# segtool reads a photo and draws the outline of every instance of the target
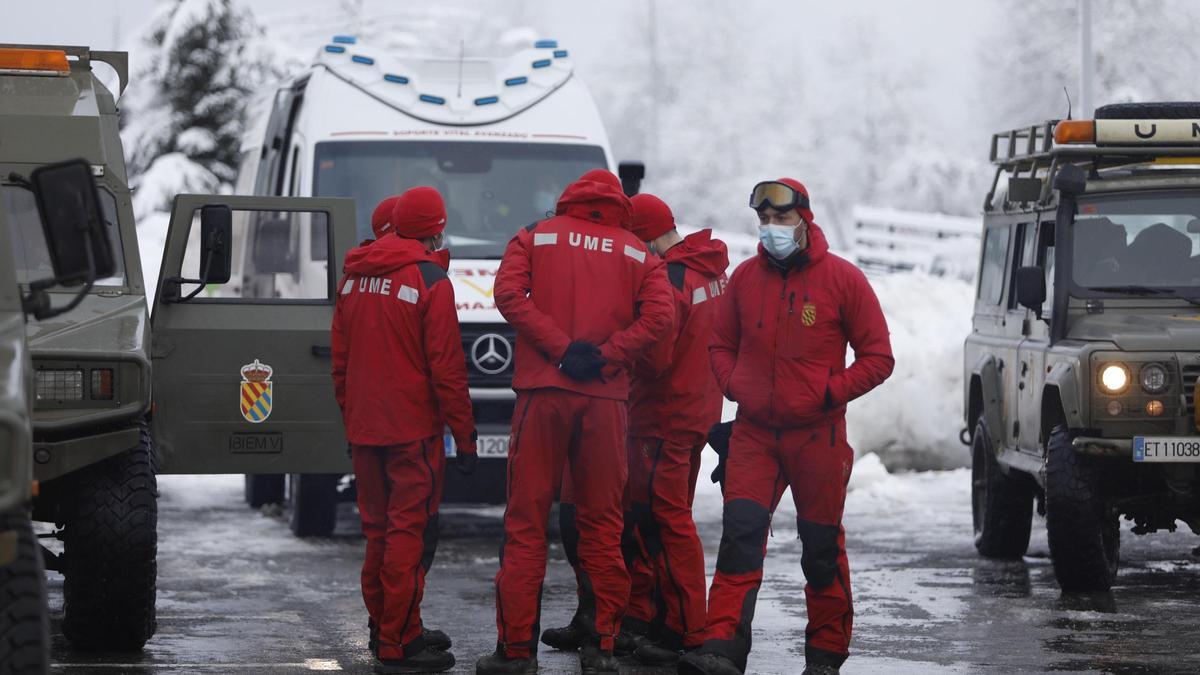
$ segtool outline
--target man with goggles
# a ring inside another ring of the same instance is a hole
[[[813,218],[806,187],[791,178],[757,183],[749,201],[759,216],[761,245],[758,256],[740,265],[730,279],[716,317],[709,357],[723,395],[739,404],[725,463],[723,534],[709,600],[704,645],[680,659],[679,673],[711,675],[737,675],[745,671],[750,648],[754,601],[760,587],[771,517],[786,487],[791,486],[803,549],[801,564],[807,583],[806,674],[835,674],[848,656],[853,614],[849,570],[841,521],[854,454],[846,439],[845,406],[883,382],[891,374],[894,364],[887,326],[877,298],[862,272],[849,262],[829,252],[828,242]],[[855,362],[846,367],[846,347],[854,348]]]

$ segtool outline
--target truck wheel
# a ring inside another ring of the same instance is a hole
[[[1058,424],[1052,430],[1047,444],[1046,507],[1046,525],[1051,559],[1060,587],[1065,591],[1108,591],[1115,579],[1118,565],[1120,538],[1118,512],[1105,503],[1102,487],[1102,468],[1097,460],[1074,451],[1071,446],[1072,437],[1065,425]]]
[[[256,509],[268,504],[282,504],[285,500],[285,476],[281,474],[245,474],[245,499],[249,506]]]
[[[976,550],[984,557],[1002,559],[1020,559],[1026,552],[1030,537],[1033,502],[1033,490],[1030,479],[1016,471],[1005,474],[996,458],[986,424],[981,416],[977,423],[972,438],[972,510]]]
[[[78,471],[64,518],[63,590],[64,602],[63,633],[75,647],[86,650],[139,651],[156,630],[157,489],[153,456],[153,445],[147,428],[142,425],[140,446]]]
[[[291,510],[290,525],[294,535],[302,537],[327,537],[332,535],[335,527],[338,497],[336,488],[341,475],[335,474],[289,474],[289,483]]]
[[[42,552],[33,533],[28,516],[21,510],[0,514],[0,663],[2,672],[37,674],[49,672],[49,632]]]

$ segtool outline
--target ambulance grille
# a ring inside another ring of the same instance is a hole
[[[515,329],[505,324],[461,324],[462,344],[467,363],[469,386],[477,388],[511,388],[513,373],[513,362],[515,354]]]

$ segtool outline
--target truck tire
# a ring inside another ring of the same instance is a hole
[[[1074,592],[1108,591],[1116,577],[1119,556],[1120,534],[1118,513],[1106,503],[1103,492],[1102,467],[1099,460],[1076,452],[1071,448],[1072,436],[1064,424],[1054,426],[1047,442],[1046,509],[1046,526],[1051,559],[1058,582],[1063,591]]]
[[[65,515],[63,567],[64,616],[62,622],[63,633],[75,647],[84,650],[139,651],[156,630],[157,489],[152,441],[146,426],[142,425],[140,446],[77,472]]]
[[[38,675],[49,672],[49,628],[42,552],[32,530],[29,518],[22,510],[0,514],[0,558],[12,558],[0,560],[0,671],[6,673]]]
[[[290,526],[295,535],[301,537],[330,537],[335,529],[338,499],[337,488],[340,474],[289,474],[289,485],[291,509]]]
[[[1030,538],[1034,495],[1032,482],[1027,476],[1015,471],[1005,473],[996,458],[986,424],[982,417],[977,422],[972,439],[972,510],[976,550],[984,557],[1011,560],[1020,559],[1026,552]]]
[[[244,491],[247,504],[251,507],[257,509],[268,504],[283,504],[286,498],[285,491],[285,474],[246,474]]]

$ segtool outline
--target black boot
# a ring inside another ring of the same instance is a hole
[[[591,630],[577,614],[566,627],[545,629],[541,636],[541,642],[557,650],[572,651],[579,649],[587,642],[591,634]]]
[[[702,653],[697,650],[684,655],[679,659],[677,672],[681,675],[742,675],[742,671],[728,658],[714,653]]]
[[[665,636],[657,642],[641,645],[633,654],[639,662],[648,666],[665,667],[676,665],[684,654],[694,651],[697,647],[687,648],[682,647],[682,639],[673,634]]]
[[[620,632],[615,641],[614,652],[619,656],[624,657],[633,655],[638,648],[644,645],[652,643],[653,639],[649,635],[651,628],[651,623],[628,617],[622,619]]]
[[[369,632],[368,648],[373,655],[377,655],[379,643],[379,628],[373,623],[375,622],[369,620],[368,626]]]
[[[378,673],[390,674],[411,673],[436,673],[446,671],[454,667],[456,661],[451,653],[444,651],[436,651],[427,647],[424,649],[401,660],[381,659],[375,670]]]
[[[538,671],[538,663],[536,655],[528,658],[510,658],[505,656],[501,648],[497,647],[495,653],[480,658],[476,664],[476,675],[535,675]]]
[[[803,675],[838,675],[840,671],[839,667],[826,664],[808,664],[802,674]]]
[[[425,641],[427,647],[436,651],[448,651],[452,646],[451,638],[444,632],[440,630],[423,628],[422,636]]]
[[[583,647],[580,654],[580,664],[583,675],[617,674],[619,670],[619,663],[613,652],[601,650],[595,641],[591,641]]]

